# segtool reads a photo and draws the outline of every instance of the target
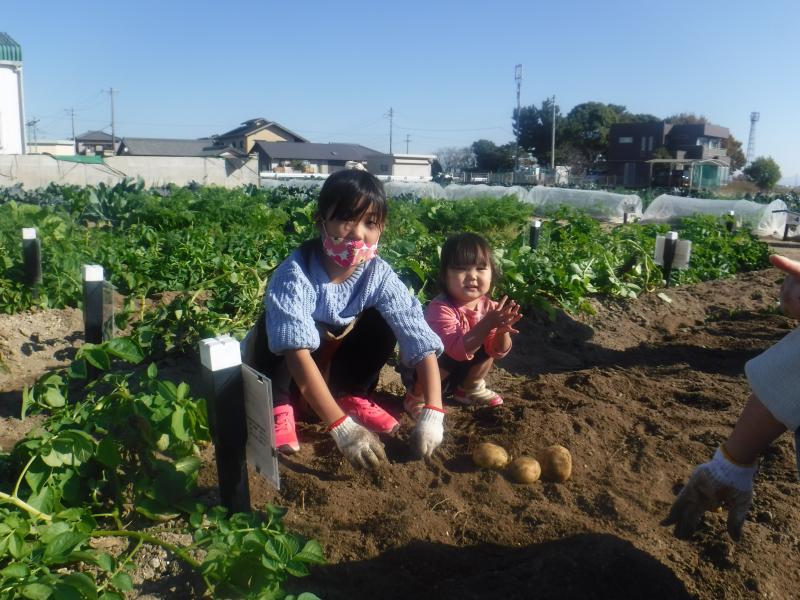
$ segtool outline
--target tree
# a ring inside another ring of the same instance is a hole
[[[552,140],[553,108],[553,100],[549,98],[543,101],[540,108],[535,105],[522,107],[518,114],[515,108],[512,115],[513,129],[517,142],[521,148],[534,154],[540,164],[550,164]],[[563,122],[558,105],[555,105],[555,115],[556,135],[558,139]]]
[[[472,144],[471,149],[475,157],[477,171],[486,171],[495,172],[512,170],[514,165],[514,159],[515,145],[510,143],[498,146],[493,142],[481,138]]]
[[[435,153],[444,172],[452,174],[464,171],[475,166],[475,155],[470,147],[447,147],[437,150]]]
[[[723,143],[723,146],[726,150],[726,152],[731,161],[730,170],[733,172],[742,169],[746,163],[746,159],[744,154],[742,151],[742,142],[738,141],[731,134]]]
[[[563,141],[569,144],[583,155],[584,163],[591,164],[597,162],[598,158],[607,153],[608,145],[608,137],[611,125],[621,122],[623,116],[627,114],[625,106],[595,102],[587,102],[577,105],[569,112],[564,120],[563,131]]]
[[[769,190],[773,188],[781,178],[781,173],[778,164],[770,157],[759,157],[743,170],[743,172],[747,178],[758,186],[762,190]]]
[[[675,125],[698,124],[702,124],[709,123],[708,119],[704,116],[699,116],[692,113],[678,113],[680,114],[673,115],[663,120],[666,122]]]

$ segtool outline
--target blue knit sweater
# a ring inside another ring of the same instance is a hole
[[[388,324],[398,340],[401,361],[408,366],[414,366],[427,355],[434,353],[438,356],[443,352],[442,342],[425,321],[420,303],[409,291],[389,265],[380,256],[361,264],[347,280],[337,284],[331,283],[318,252],[310,252],[308,261],[304,260],[302,251],[297,249],[279,266],[270,279],[265,299],[267,335],[270,349],[275,355],[294,349],[308,349],[313,352],[321,345],[318,324],[338,329],[347,325],[366,309],[375,307]]]

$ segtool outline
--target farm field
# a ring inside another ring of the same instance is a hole
[[[795,323],[773,312],[780,276],[767,269],[729,279],[669,289],[670,305],[651,293],[627,304],[612,301],[597,305],[597,314],[572,318],[560,313],[555,323],[533,316],[525,319],[513,352],[490,381],[507,399],[499,409],[475,411],[450,404],[445,444],[430,463],[411,461],[401,440],[386,439],[391,464],[375,476],[355,471],[339,457],[318,424],[301,427],[302,452],[280,462],[284,488],[277,493],[252,471],[249,478],[254,507],[267,501],[288,507],[286,526],[319,540],[330,563],[292,584],[326,598],[533,598],[791,598],[798,582],[795,566],[800,548],[800,525],[796,518],[797,481],[792,443],[785,435],[766,456],[742,543],[728,541],[721,516],[711,515],[692,541],[678,541],[659,523],[692,465],[705,460],[727,433],[748,393],[741,367],[746,360],[785,334]],[[0,375],[3,447],[28,428],[17,419],[21,384],[54,365],[80,343],[81,318],[76,309],[0,317],[0,337],[11,372]],[[558,442],[572,451],[575,473],[567,483],[512,484],[501,474],[476,470],[469,457],[470,446],[485,439],[503,445],[515,456]],[[186,580],[138,566],[139,590],[166,597]],[[205,449],[200,488],[213,498],[217,477],[211,448]],[[400,387],[389,368],[382,384],[385,406],[399,405]],[[185,378],[196,375],[196,363],[188,359],[169,367]],[[400,439],[409,433],[405,420]]]
[[[499,250],[505,273],[501,287],[528,306],[511,353],[490,376],[489,384],[506,398],[501,408],[477,410],[449,404],[444,444],[430,461],[413,460],[406,448],[411,422],[399,411],[403,390],[391,366],[384,369],[378,400],[402,419],[399,435],[384,438],[390,462],[376,474],[353,470],[340,456],[319,422],[300,424],[301,452],[281,459],[282,490],[276,491],[251,470],[252,507],[283,506],[285,530],[318,541],[328,563],[311,567],[308,577],[289,579],[284,586],[292,593],[312,592],[321,598],[790,598],[796,588],[800,530],[795,517],[798,485],[792,441],[786,435],[765,455],[743,541],[735,545],[726,538],[723,515],[709,515],[693,539],[681,542],[659,524],[692,466],[707,459],[729,431],[748,395],[742,365],[798,325],[775,311],[781,275],[764,267],[767,246],[704,219],[685,225],[681,235],[695,239],[696,259],[691,269],[674,274],[680,286],[660,287],[660,269],[651,262],[653,236],[667,227],[599,227],[579,215],[564,213],[549,222],[541,250],[532,253],[514,220],[525,216],[525,208],[502,200],[492,206],[507,217],[487,221],[478,203],[394,205],[402,216],[382,252],[424,300],[433,264],[428,260],[443,230],[466,227],[485,231]],[[109,224],[87,229],[61,224],[47,211],[37,212],[43,231],[62,242],[63,262],[48,267],[65,285],[44,284],[43,294],[50,306],[25,309],[26,291],[13,281],[15,267],[6,261],[5,313],[0,318],[0,450],[24,449],[0,465],[0,491],[7,493],[29,451],[33,467],[20,488],[39,507],[66,505],[83,491],[63,485],[55,497],[43,488],[36,443],[52,449],[47,464],[94,449],[76,446],[57,452],[51,442],[23,442],[44,421],[73,432],[65,417],[46,421],[48,403],[56,414],[69,387],[41,381],[50,370],[67,368],[82,382],[80,365],[108,362],[101,348],[83,348],[82,317],[66,274],[93,245],[92,234],[104,241],[116,284],[136,303],[125,303],[129,345],[116,345],[114,358],[145,356],[151,400],[172,397],[181,419],[159,407],[160,451],[196,477],[197,487],[185,487],[206,507],[218,503],[216,467],[200,413],[193,414],[185,388],[164,383],[186,381],[193,397],[200,395],[200,364],[193,349],[198,337],[241,327],[254,317],[269,269],[309,230],[307,198],[290,199],[290,209],[262,209],[257,226],[269,225],[270,244],[258,245],[259,233],[217,249],[219,230],[191,246],[179,231],[201,215],[186,198],[183,213],[155,211],[168,222],[161,226],[137,196],[111,194],[92,208],[91,221],[107,218]],[[114,562],[131,549],[118,538],[103,538],[106,557],[96,564],[113,574],[113,589],[135,598],[199,597],[204,584],[162,547],[145,544],[131,553],[131,569]],[[121,463],[108,452],[116,440],[89,422],[102,474],[113,465],[130,483],[123,496],[95,497],[95,510],[121,502],[126,527],[160,530],[175,545],[190,543],[182,519],[170,517],[163,523],[140,518],[184,510],[178,499],[172,509],[153,483],[131,470],[123,446]],[[574,475],[566,483],[513,484],[504,473],[477,470],[469,456],[473,447],[484,440],[500,444],[516,457],[556,443],[571,449]],[[70,551],[89,541],[85,533],[56,553],[52,538],[43,556],[69,563]],[[129,240],[114,250],[114,236],[142,235],[139,247]],[[260,199],[230,198],[233,214]],[[773,243],[773,250],[799,257],[793,243]],[[106,381],[127,393],[129,384],[110,372]],[[16,566],[0,573],[5,578],[29,576]],[[86,582],[67,575],[65,585],[88,590]],[[24,396],[33,415],[19,420]],[[167,468],[141,455],[145,468]],[[142,502],[137,519],[129,511],[131,502]],[[192,463],[192,434],[201,460]],[[10,215],[19,220],[24,210],[12,205]],[[22,392],[39,379],[35,393]],[[317,563],[313,547],[304,556]]]

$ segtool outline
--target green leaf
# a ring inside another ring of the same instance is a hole
[[[134,341],[129,338],[115,338],[106,343],[105,347],[108,353],[116,357],[126,361],[132,364],[138,364],[145,358],[140,348],[136,345]]]
[[[85,346],[81,349],[80,353],[89,363],[99,369],[106,371],[110,369],[110,359],[109,355],[102,347],[96,346],[89,347]]]
[[[82,359],[74,360],[70,365],[68,372],[70,378],[75,379],[86,379],[88,375],[86,360]]]
[[[66,584],[78,590],[83,598],[87,598],[91,600],[97,600],[97,589],[94,580],[86,574],[78,572],[67,575],[62,581]]]
[[[201,468],[201,459],[195,456],[187,456],[175,461],[174,466],[177,471],[186,474],[194,474]]]
[[[65,399],[63,395],[59,389],[55,387],[50,387],[46,390],[44,398],[45,402],[48,406],[53,408],[57,408],[65,406]]]
[[[111,581],[115,588],[123,592],[130,591],[133,589],[133,583],[131,577],[126,573],[121,572],[112,577]]]
[[[155,379],[158,373],[158,371],[157,367],[155,363],[151,363],[148,367],[146,373],[148,378],[153,379]]]
[[[67,531],[56,536],[51,542],[47,544],[44,552],[43,559],[46,564],[51,564],[63,562],[67,559],[72,550],[76,548],[86,540],[88,536],[71,531]]]
[[[177,406],[172,414],[171,423],[171,431],[176,438],[183,441],[188,441],[191,439],[189,433],[187,432],[188,420],[186,411],[183,407]]]
[[[23,597],[32,600],[47,600],[55,590],[47,585],[36,583],[32,583],[21,588],[20,592]]]
[[[171,403],[174,403],[177,399],[177,389],[174,383],[170,381],[163,380],[159,380],[156,385],[159,395],[166,399]]]
[[[29,569],[26,565],[19,563],[12,563],[3,569],[0,573],[4,578],[10,579],[19,578],[19,579],[27,577],[29,573]]]
[[[322,564],[326,562],[322,548],[320,544],[317,540],[308,540],[300,552],[295,555],[294,559],[316,564]]]
[[[97,459],[104,465],[113,469],[120,465],[122,461],[118,446],[116,442],[107,436],[98,444],[96,452]]]

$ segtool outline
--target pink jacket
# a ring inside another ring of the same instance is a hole
[[[472,360],[474,353],[468,353],[464,345],[464,336],[483,318],[486,313],[496,307],[498,303],[483,295],[474,311],[464,307],[459,307],[452,303],[443,293],[432,300],[425,312],[425,319],[433,330],[442,339],[445,353],[455,360],[462,361]],[[493,348],[496,335],[496,329],[492,329],[484,341],[483,346],[489,356],[496,358],[502,358],[508,354],[510,348],[502,353],[495,352]]]

